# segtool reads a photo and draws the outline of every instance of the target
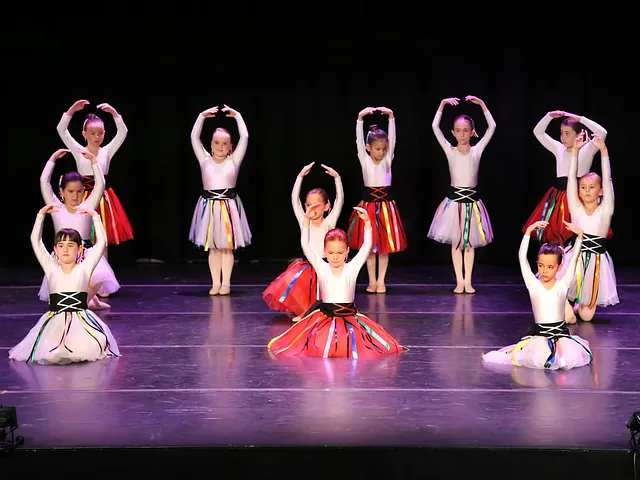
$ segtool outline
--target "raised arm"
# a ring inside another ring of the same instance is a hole
[[[530,237],[533,231],[538,228],[545,228],[547,223],[548,222],[536,222],[528,227],[522,239],[518,255],[521,272],[524,281],[527,288],[530,288],[537,280],[531,269],[527,255],[530,241]]]
[[[330,212],[327,216],[325,220],[331,228],[335,228],[344,204],[344,193],[340,175],[332,168],[322,164],[321,166],[324,168],[326,173],[334,178],[335,187],[336,191],[336,195],[334,203],[332,208]]]
[[[387,135],[388,139],[388,149],[385,158],[388,158],[389,164],[392,164],[394,158],[394,154],[396,143],[396,129],[394,112],[390,109],[386,107],[377,107],[376,110],[385,115],[388,115],[388,131]]]
[[[584,139],[584,132],[577,136],[572,149],[570,162],[569,166],[567,186],[566,197],[570,212],[573,215],[579,209],[582,204],[579,197],[578,190],[577,172],[578,166],[578,160],[580,149],[584,147],[585,144]]]
[[[39,263],[47,276],[55,265],[55,262],[42,241],[42,234],[44,219],[46,214],[56,211],[58,207],[52,204],[48,204],[38,212],[32,231],[30,238],[33,250]]]
[[[363,120],[364,116],[372,114],[376,109],[372,107],[367,107],[359,112],[356,124],[356,142],[358,158],[362,166],[368,154],[365,147],[366,141],[364,134],[364,122]]]
[[[310,242],[309,230],[310,226],[310,219],[305,216],[301,227],[301,246],[304,254],[306,258],[316,271],[317,271],[321,268],[324,261],[321,255],[316,252],[311,245]]]
[[[300,199],[301,187],[304,176],[306,176],[314,164],[315,162],[304,166],[296,178],[296,181],[292,190],[291,199],[293,210],[299,225],[302,226],[305,218],[305,210]]]
[[[603,209],[608,215],[613,215],[615,207],[615,199],[612,178],[610,160],[607,147],[602,137],[596,136],[590,143],[600,150],[601,160],[601,177],[603,193],[602,203]]]
[[[483,136],[474,147],[478,155],[481,155],[486,146],[491,139],[494,134],[496,127],[496,123],[494,119],[486,106],[485,102],[477,97],[470,95],[468,95],[465,99],[481,107],[485,116],[488,126],[487,130]]]
[[[547,113],[538,123],[533,130],[534,135],[545,148],[555,154],[558,148],[562,147],[562,143],[554,139],[547,134],[546,130],[549,124],[554,118],[558,118],[564,114],[564,112],[558,111],[553,111]]]
[[[94,177],[95,184],[92,191],[83,204],[88,208],[93,210],[97,209],[103,194],[105,186],[105,178],[102,169],[99,164],[95,161],[95,157],[92,161],[92,169]]]
[[[70,134],[68,130],[69,124],[74,113],[83,109],[85,105],[90,103],[86,100],[78,100],[63,114],[57,126],[57,131],[61,139],[65,145],[75,156],[75,152],[77,152],[78,148],[83,148]]]
[[[245,123],[240,113],[224,104],[223,112],[228,112],[226,116],[235,117],[239,134],[239,141],[232,154],[232,161],[238,168],[242,163],[247,149],[249,134]]]
[[[51,178],[56,160],[70,151],[67,149],[59,149],[51,155],[44,168],[41,174],[40,181],[40,187],[43,199],[45,204],[59,204],[60,200],[55,195],[51,186]]]
[[[202,129],[205,119],[215,116],[218,110],[218,107],[213,107],[200,113],[197,118],[191,133],[191,142],[193,150],[199,163],[201,164],[207,160],[210,156],[201,141],[201,135]]]
[[[90,209],[80,206],[75,208],[79,214],[91,215],[96,239],[94,246],[90,250],[84,261],[80,264],[84,268],[91,274],[97,265],[103,253],[106,246],[106,232],[99,216],[95,210]]]
[[[447,152],[451,149],[451,145],[446,139],[443,133],[440,128],[440,124],[444,108],[446,105],[450,105],[454,106],[459,103],[459,98],[455,97],[451,97],[442,100],[432,122],[432,129],[438,142],[443,150]]]
[[[365,209],[358,207],[354,207],[354,208],[359,216],[364,222],[365,226],[363,238],[363,243],[354,258],[349,262],[350,268],[354,269],[356,276],[369,256],[372,245],[372,230],[369,216]]]
[[[112,115],[117,129],[115,137],[104,148],[108,148],[109,156],[113,156],[122,145],[127,135],[128,130],[120,114],[112,107],[106,103],[102,103],[96,107]]]

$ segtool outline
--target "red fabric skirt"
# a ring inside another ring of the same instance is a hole
[[[270,309],[277,311],[290,312],[300,316],[317,300],[317,274],[311,264],[305,258],[300,258],[293,261],[284,272],[277,277],[264,291],[262,297]]]
[[[104,192],[97,211],[101,219],[107,235],[107,243],[115,245],[133,239],[133,228],[123,207],[119,199],[111,187],[107,187]],[[93,178],[89,177],[85,177],[84,183],[85,189],[84,199],[86,199],[93,189]],[[95,243],[95,235],[92,230],[91,240]]]
[[[276,355],[289,356],[302,356],[332,358],[336,357],[349,358],[372,358],[399,353],[407,349],[399,344],[384,328],[366,316],[356,311],[354,306],[344,317],[345,312],[335,312],[327,315],[325,307],[329,304],[323,304],[318,308],[313,310],[281,335],[272,339],[269,343],[267,348]],[[331,305],[331,307],[343,307],[340,305]]]
[[[399,211],[394,200],[390,200],[371,202],[363,200],[356,206],[366,209],[370,218],[372,229],[372,246],[371,253],[378,254],[386,254],[400,252],[407,248],[407,241],[403,225]],[[364,239],[364,231],[365,225],[354,210],[349,220],[348,237],[349,248],[357,250],[362,246]]]

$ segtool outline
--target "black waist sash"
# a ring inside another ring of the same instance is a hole
[[[346,303],[330,303],[318,302],[317,307],[324,314],[329,317],[341,317],[354,316],[357,312],[357,310],[354,302]]]
[[[87,309],[87,299],[88,295],[87,292],[61,292],[57,293],[50,293],[49,300],[50,305],[49,310],[56,313],[75,312],[85,310]]]
[[[93,175],[89,176],[83,176],[83,185],[88,192],[92,191],[95,186],[95,180]],[[104,175],[105,180],[105,184],[104,188],[105,190],[110,187],[109,186],[107,179],[108,175]]]
[[[462,203],[473,203],[478,201],[477,190],[477,186],[471,187],[467,187],[449,186],[447,194],[447,198],[448,198],[455,202]]]
[[[391,190],[391,186],[373,187],[368,187],[364,186],[362,190],[362,200],[366,202],[374,202],[391,201],[394,199],[393,194]]]
[[[581,252],[587,252],[597,254],[602,254],[606,253],[607,239],[603,237],[588,234],[584,232],[581,249]]]
[[[564,176],[562,177],[557,177],[556,180],[555,185],[554,185],[557,190],[566,191],[567,189],[568,177]]]
[[[233,199],[237,197],[237,192],[235,188],[225,188],[227,189],[205,190],[201,190],[201,197],[206,199],[221,200],[229,199]]]
[[[85,249],[91,248],[94,245],[91,239],[82,239],[82,244]]]
[[[550,368],[555,358],[556,352],[556,343],[559,338],[572,338],[565,321],[560,322],[541,324],[535,324],[529,331],[525,338],[529,336],[540,336],[549,340],[549,347],[551,351],[544,364],[544,368]],[[590,355],[591,353],[584,345],[580,344]]]

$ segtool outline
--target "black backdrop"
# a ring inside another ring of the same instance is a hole
[[[79,140],[82,120],[100,102],[108,102],[122,114],[130,133],[112,162],[109,180],[125,206],[135,230],[135,241],[109,249],[114,264],[130,264],[138,258],[157,258],[174,264],[205,256],[188,243],[189,222],[201,187],[199,169],[190,145],[190,131],[199,111],[225,103],[242,112],[250,133],[248,149],[237,184],[253,233],[253,245],[238,253],[239,260],[287,258],[300,254],[298,229],[290,204],[290,191],[300,167],[313,161],[330,165],[341,173],[347,199],[338,225],[345,228],[352,206],[357,203],[362,182],[355,146],[355,121],[360,108],[384,105],[395,111],[398,134],[393,174],[397,202],[405,222],[409,249],[393,258],[393,263],[450,263],[449,248],[426,238],[433,213],[444,195],[449,179],[446,160],[429,126],[442,97],[476,95],[484,100],[497,122],[497,131],[483,154],[478,181],[494,227],[495,243],[477,251],[477,262],[514,265],[523,222],[555,178],[555,158],[533,137],[532,128],[548,110],[560,109],[587,116],[607,128],[617,202],[610,248],[616,264],[637,264],[633,233],[637,216],[636,184],[640,170],[636,156],[637,110],[631,66],[633,35],[621,22],[591,28],[568,33],[565,26],[542,25],[534,32],[531,18],[489,26],[471,19],[433,17],[428,24],[412,10],[323,19],[316,8],[300,6],[281,14],[264,5],[256,8],[238,4],[236,14],[224,13],[220,21],[185,7],[158,17],[122,15],[117,21],[97,16],[87,25],[82,14],[17,23],[2,32],[8,50],[2,60],[4,81],[3,175],[5,210],[0,266],[36,265],[28,239],[35,214],[42,204],[38,183],[40,172],[51,152],[63,147],[55,129],[61,114],[77,99],[88,99],[92,104],[74,117],[69,130]],[[487,128],[479,106],[465,104],[447,108],[441,126],[447,137],[455,113],[472,114],[481,136]],[[317,166],[306,179],[302,191],[321,185],[334,195],[331,179]],[[233,118],[207,119],[202,135],[206,146],[215,126],[226,126],[238,140]],[[59,161],[53,178],[75,166],[69,154]],[[109,115],[102,112],[109,142],[116,130]],[[547,132],[558,139],[560,120],[554,120]],[[590,12],[588,22],[595,22],[596,12]],[[601,169],[598,154],[593,169]],[[382,116],[366,121],[385,122]]]

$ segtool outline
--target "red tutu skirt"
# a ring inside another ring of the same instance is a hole
[[[563,221],[571,222],[571,217],[567,201],[566,190],[553,186],[547,192],[535,209],[522,229],[524,234],[527,228],[532,224],[538,221],[548,221],[548,226],[543,230],[538,230],[534,233],[540,244],[554,241],[563,246],[567,245],[574,236],[573,232],[567,229]],[[606,238],[611,238],[613,234],[610,228]]]
[[[389,187],[366,187],[365,194],[357,206],[366,209],[370,218],[372,229],[372,245],[371,254],[386,254],[400,252],[407,248],[407,241],[400,213],[394,200],[390,199]],[[349,247],[357,250],[363,245],[365,224],[359,217],[355,209],[349,219],[348,237]]]
[[[277,311],[290,312],[301,316],[317,299],[317,274],[311,264],[305,258],[299,258],[292,262],[285,271],[276,278],[264,291],[262,297],[270,309]]]
[[[268,344],[267,348],[276,355],[291,356],[299,355],[303,356],[329,358],[335,357],[350,358],[372,358],[399,353],[408,349],[401,345],[377,323],[357,311],[353,303],[345,304],[335,304],[321,303],[318,307],[305,316],[280,336],[273,338]]]
[[[108,244],[118,244],[133,239],[133,229],[126,213],[119,199],[111,187],[107,187],[104,192],[97,211],[101,219],[106,232]],[[94,181],[93,177],[84,177],[84,182],[85,190],[84,199],[86,199],[93,189],[94,185]],[[91,241],[96,241],[94,232],[92,230]]]

